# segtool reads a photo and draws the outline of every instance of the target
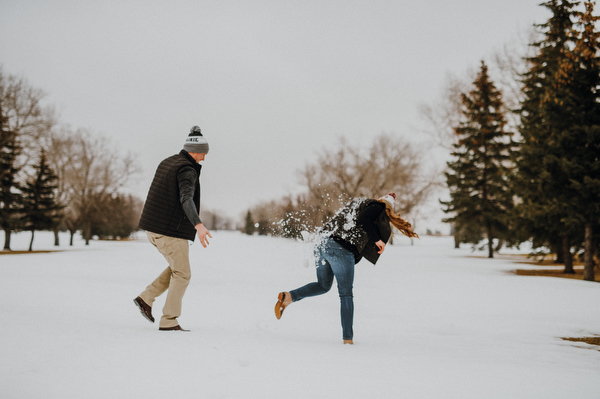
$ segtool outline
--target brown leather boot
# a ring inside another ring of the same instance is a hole
[[[284,310],[288,305],[292,303],[292,298],[290,293],[288,292],[280,292],[278,295],[278,300],[275,306],[275,314],[277,319],[280,319],[282,315]]]
[[[152,307],[147,304],[138,296],[133,300],[140,310],[141,314],[148,320],[154,324],[155,320],[152,315]]]

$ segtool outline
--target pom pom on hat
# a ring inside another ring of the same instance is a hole
[[[201,129],[197,126],[193,126],[190,130],[190,132],[183,146],[184,150],[190,153],[202,153],[207,154],[209,150],[209,146],[207,141],[201,133]]]
[[[378,200],[385,203],[388,206],[392,209],[393,209],[395,201],[396,195],[395,193],[391,192],[380,198]]]

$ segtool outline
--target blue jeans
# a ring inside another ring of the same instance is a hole
[[[315,244],[314,250],[317,282],[308,284],[290,292],[293,302],[298,301],[304,298],[323,294],[329,291],[333,283],[334,276],[336,280],[339,292],[341,311],[340,309],[343,334],[343,339],[348,340],[353,339],[353,315],[354,311],[353,296],[353,286],[355,259],[352,253],[330,238],[324,238]]]

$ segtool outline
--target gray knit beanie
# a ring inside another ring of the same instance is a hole
[[[193,126],[190,130],[190,132],[182,148],[189,153],[202,153],[207,154],[209,150],[209,146],[207,141],[201,133],[201,129],[197,126]]]

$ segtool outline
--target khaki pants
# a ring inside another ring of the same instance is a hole
[[[163,310],[163,315],[160,321],[159,327],[174,327],[178,325],[177,318],[181,315],[182,299],[191,278],[191,273],[189,259],[189,244],[187,240],[183,239],[170,237],[150,232],[147,232],[148,239],[159,251],[165,258],[170,266],[162,272],[146,289],[144,292],[139,295],[148,305],[152,306],[154,300],[168,289],[166,301]]]

